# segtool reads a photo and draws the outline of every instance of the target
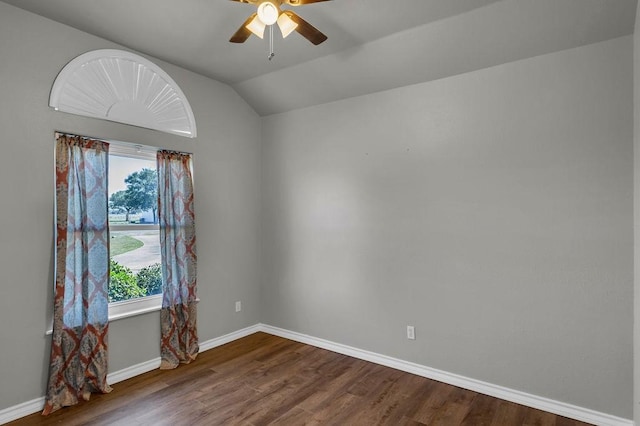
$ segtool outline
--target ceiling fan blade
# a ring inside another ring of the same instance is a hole
[[[327,36],[318,30],[313,26],[293,12],[289,10],[282,11],[293,20],[298,25],[295,30],[308,40],[315,45],[318,45],[327,40]]]
[[[229,0],[232,1],[244,3],[255,4],[259,1],[257,0]]]
[[[291,6],[298,6],[315,3],[320,2],[329,1],[331,0],[283,0],[283,2]],[[242,0],[233,0],[236,1],[244,1]]]
[[[233,43],[243,43],[253,34],[247,27],[253,20],[257,15],[257,13],[253,13],[242,25],[237,31],[230,39],[229,41]],[[232,1],[238,1],[234,0]]]

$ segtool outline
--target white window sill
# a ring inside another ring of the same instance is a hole
[[[109,306],[109,321],[114,321],[155,311],[159,311],[162,306],[162,294],[151,296],[138,299],[128,300],[110,303]]]
[[[143,298],[110,303],[109,306],[109,322],[140,315],[156,311],[160,311],[162,307],[162,296],[160,293],[159,295],[149,296]],[[53,331],[52,323],[51,325],[44,335],[52,335]],[[196,303],[201,300],[197,297]]]
[[[155,295],[143,298],[110,303],[108,316],[110,322],[161,310],[162,304],[162,295]],[[46,331],[45,335],[50,335],[53,333],[52,326]]]

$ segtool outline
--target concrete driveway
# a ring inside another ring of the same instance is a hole
[[[139,272],[143,268],[161,262],[160,246],[159,241],[159,231],[148,230],[146,231],[117,231],[111,232],[111,235],[128,235],[143,242],[143,246],[137,249],[113,257],[111,258],[120,264],[129,268],[135,273]]]

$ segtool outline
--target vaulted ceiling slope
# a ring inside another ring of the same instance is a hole
[[[113,0],[1,0],[13,5],[229,84],[261,115],[269,115],[346,98],[441,78],[525,58],[633,34],[637,0],[336,0],[311,4],[295,9],[298,14],[328,35],[329,39],[319,46],[313,46],[296,32],[283,41],[276,29],[274,60],[267,60],[268,41],[252,37],[242,45],[229,43],[228,39],[255,7],[247,4],[223,0],[139,0],[132,2]]]

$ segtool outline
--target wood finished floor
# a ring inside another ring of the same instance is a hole
[[[223,346],[201,353],[195,362],[170,371],[154,371],[114,385],[112,394],[93,395],[90,401],[58,411],[46,417],[35,414],[13,422],[9,425],[162,425],[325,425],[496,425],[581,426],[586,424],[382,366],[263,333],[256,333]]]

